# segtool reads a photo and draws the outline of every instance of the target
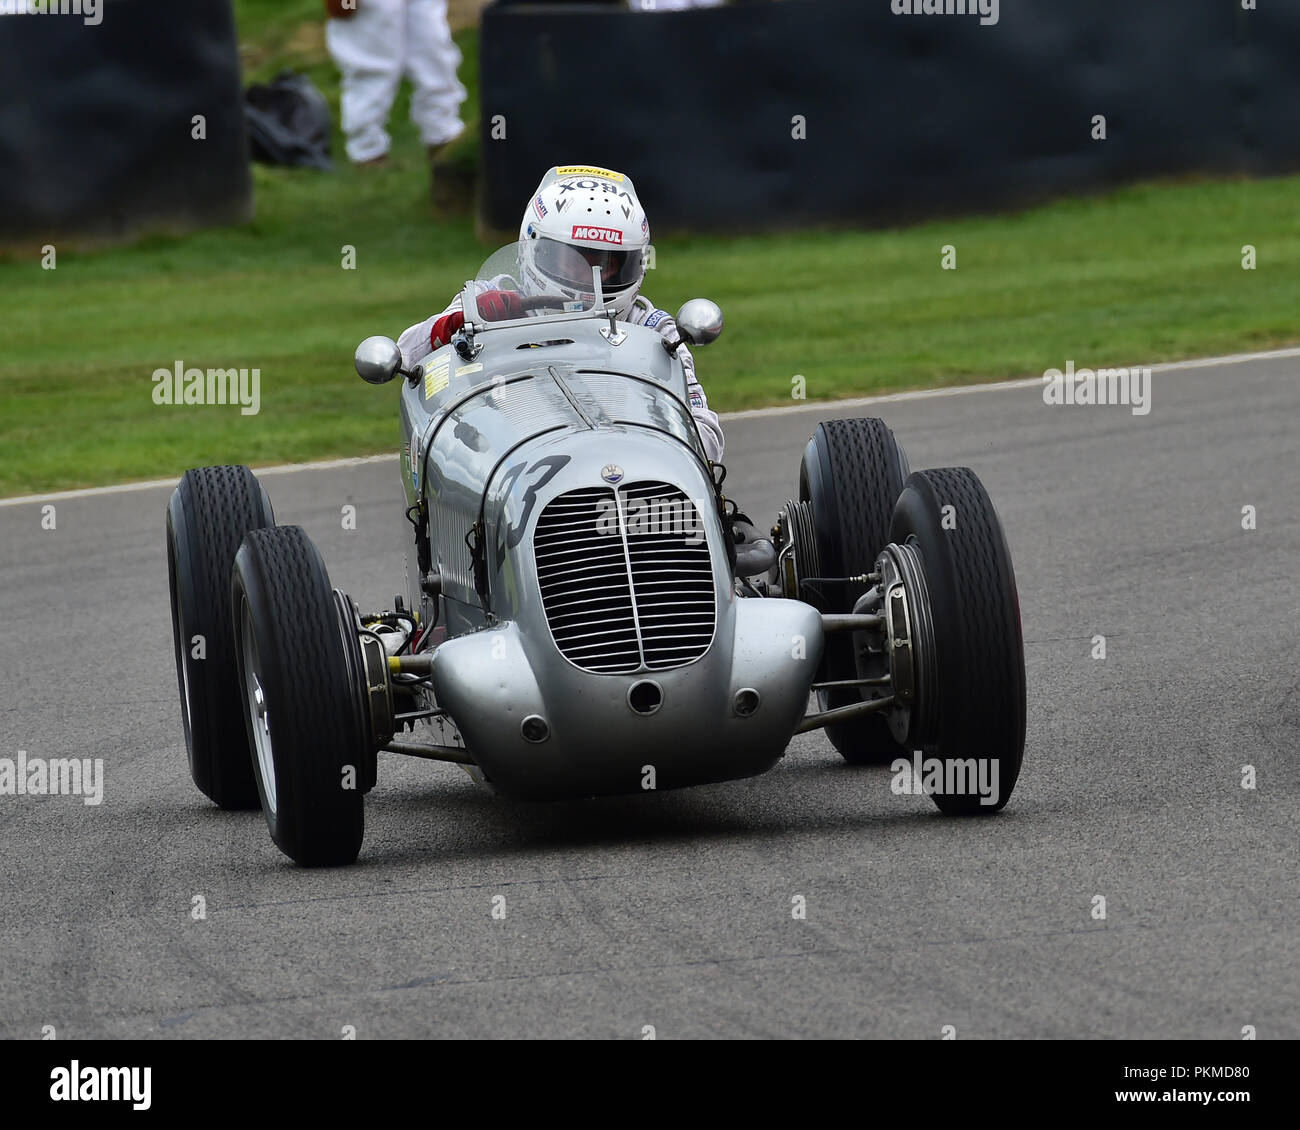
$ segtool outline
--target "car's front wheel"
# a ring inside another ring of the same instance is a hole
[[[906,454],[889,427],[878,417],[822,421],[805,449],[800,469],[800,498],[812,506],[820,571],[829,579],[870,573],[877,557],[889,540],[889,528],[894,506],[909,472]],[[867,715],[827,724],[827,737],[848,763],[862,765],[884,764],[907,753],[893,738],[883,715]],[[852,638],[845,634],[827,638],[821,677],[828,682],[852,682],[862,674]],[[850,612],[867,585],[826,581],[819,606],[826,612]],[[839,687],[817,692],[820,709],[828,710],[863,702],[861,687]]]
[[[945,814],[993,813],[1005,806],[1021,772],[1026,724],[1026,678],[1018,592],[1007,541],[996,511],[980,479],[969,468],[941,468],[911,474],[898,500],[891,525],[890,542],[915,546],[923,562],[933,640],[935,683],[934,700],[923,704],[925,720],[909,745],[920,746],[944,763],[945,787],[929,795]]]
[[[166,519],[167,554],[175,657],[183,723],[192,778],[199,789],[223,809],[257,808],[258,797],[240,712],[230,604],[230,576],[235,556],[246,531],[274,526],[274,518],[268,498],[253,473],[245,466],[217,466],[188,470],[170,497]]]
[[[301,866],[346,865],[356,860],[363,840],[363,791],[367,786],[365,766],[368,752],[359,683],[348,661],[341,620],[321,555],[304,531],[295,525],[250,532],[235,558],[232,593],[236,645],[243,709],[258,790],[272,838],[282,851]]]

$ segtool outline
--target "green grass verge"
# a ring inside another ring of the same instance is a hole
[[[395,389],[366,387],[351,371],[351,349],[368,333],[392,334],[444,304],[492,248],[477,242],[470,218],[436,218],[430,205],[427,162],[406,116],[405,95],[394,115],[394,161],[386,170],[361,172],[341,162],[335,174],[256,168],[257,216],[246,226],[81,253],[62,247],[53,272],[28,255],[0,261],[0,496],[177,474],[188,466],[230,461],[260,464],[393,450],[396,440]],[[1289,344],[1300,340],[1300,221],[1296,208],[1300,177],[1142,186],[1006,216],[948,220],[889,231],[826,230],[736,238],[656,238],[657,264],[644,290],[670,310],[690,295],[712,296],[727,313],[727,333],[698,360],[712,405],[723,410],[790,401],[794,375],[803,375],[809,400],[1039,373],[1072,357],[1078,365],[1120,365]],[[238,0],[246,77],[263,80],[285,65],[309,72],[337,107],[337,79],[323,52],[316,0]],[[151,373],[179,360],[192,367],[255,367],[261,370],[261,413],[245,417],[232,407],[155,406]],[[474,91],[473,31],[457,35],[468,62],[461,79]],[[940,248],[956,246],[957,270],[940,269]],[[1244,244],[1258,248],[1258,270],[1241,269]],[[356,247],[357,270],[340,269],[343,245]]]

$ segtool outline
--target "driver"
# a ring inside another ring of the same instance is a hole
[[[505,275],[476,283],[478,308],[489,321],[523,317],[523,295],[557,294],[570,301],[590,303],[592,299],[592,267],[599,267],[604,300],[624,321],[656,330],[668,346],[681,340],[674,318],[639,293],[645,275],[649,233],[648,221],[630,180],[621,173],[590,166],[552,167],[543,178],[525,212],[520,229],[520,281]],[[448,344],[465,323],[459,294],[444,311],[408,328],[399,338],[404,367],[411,368],[435,349]],[[717,414],[709,409],[705,393],[696,379],[694,358],[686,345],[678,343],[673,351],[682,363],[687,382],[687,400],[709,460],[718,463],[722,457],[725,442]]]

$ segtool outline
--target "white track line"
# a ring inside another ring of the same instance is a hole
[[[173,489],[179,480],[178,475],[165,479],[132,482],[107,486],[0,499],[0,507],[124,493],[165,487]],[[258,476],[282,474],[313,470],[327,470],[397,460],[397,453],[359,457],[252,468]]]
[[[870,406],[874,404],[917,400],[979,392],[1043,386],[1043,377],[1027,377],[994,382],[943,387],[836,400],[807,401],[792,405],[773,406],[718,414],[723,419],[745,419],[811,411],[822,412],[832,407],[836,409]],[[1300,357],[1300,346],[1271,351],[1237,354],[1214,358],[1193,359],[1149,365],[1153,373],[1191,370],[1263,360],[1273,360]]]
[[[749,419],[806,412],[823,412],[829,409],[849,409],[883,403],[908,401],[1000,390],[1019,389],[1043,385],[1041,376],[1001,381],[927,389],[836,400],[807,401],[795,404],[719,413],[722,420]],[[0,499],[0,508],[21,505],[114,494],[174,486],[180,476],[170,478]],[[1152,372],[1178,372],[1258,361],[1300,358],[1300,346],[1276,350],[1152,364]],[[260,476],[315,470],[329,470],[396,460],[397,453],[292,464],[276,465],[252,469]]]

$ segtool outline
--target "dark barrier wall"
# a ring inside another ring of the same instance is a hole
[[[72,235],[115,236],[160,226],[172,228],[233,221],[251,213],[251,187],[231,0],[103,0],[98,25],[74,15],[0,15],[0,240],[13,242]],[[194,115],[206,117],[206,141],[192,138]]]
[[[572,162],[605,165],[631,174],[657,227],[730,228],[799,226],[832,220],[883,223],[941,214],[1019,206],[1057,195],[1185,171],[1267,173],[1300,169],[1300,0],[1268,0],[1249,12],[1236,0],[1001,0],[996,24],[982,26],[978,15],[895,15],[890,0],[785,0],[781,3],[644,15],[586,7],[504,6],[485,11],[482,38],[484,221],[495,229],[516,229],[529,193],[549,165]],[[1093,115],[1105,115],[1107,140],[1092,140]],[[806,120],[806,141],[791,137],[796,114]]]

